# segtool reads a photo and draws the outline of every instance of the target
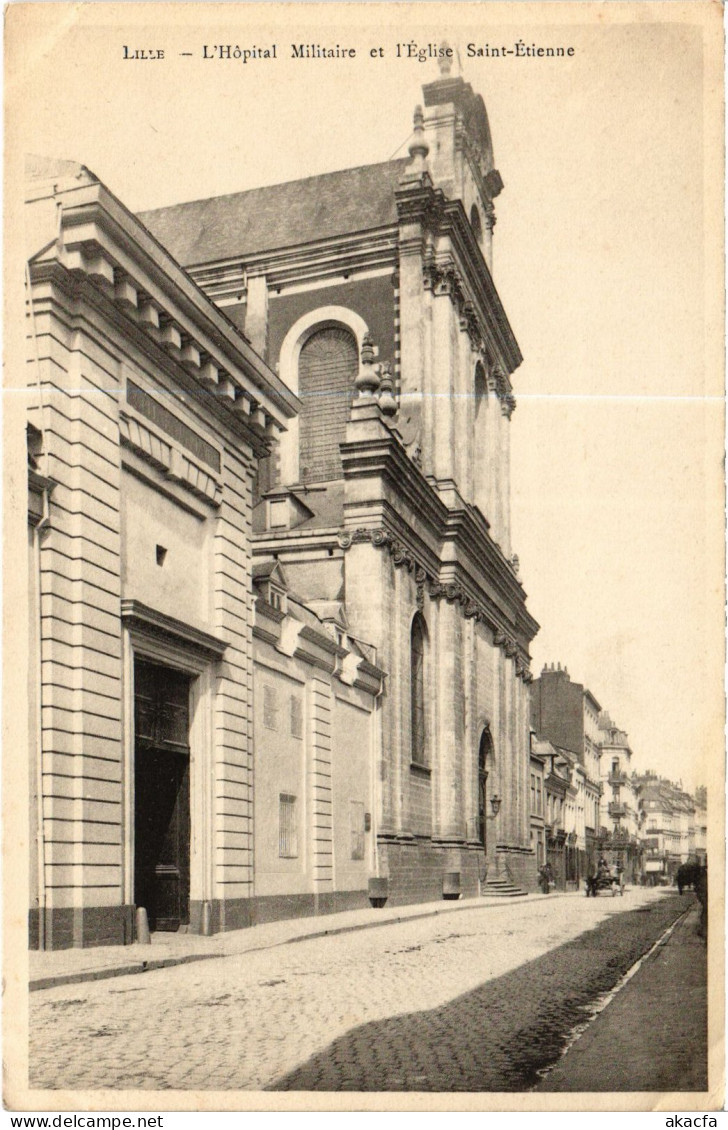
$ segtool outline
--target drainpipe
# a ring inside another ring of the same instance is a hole
[[[381,701],[384,690],[384,674],[382,674],[379,688],[374,697],[374,717],[376,721],[374,732],[374,754],[372,768],[373,781],[372,788],[372,821],[371,825],[372,841],[372,858],[374,877],[380,877],[380,866],[378,846],[378,818],[381,799],[380,776],[379,768],[381,761],[382,744],[381,723]]]
[[[39,950],[46,949],[46,902],[44,818],[43,807],[43,773],[42,768],[43,746],[42,715],[43,688],[42,679],[42,631],[41,598],[40,547],[42,533],[50,524],[50,492],[46,487],[43,491],[43,512],[41,520],[35,528],[33,539],[33,565],[34,575],[32,580],[37,598],[36,619],[36,628],[37,650],[34,659],[37,696],[35,725],[36,731],[36,764],[35,768],[36,786],[36,842],[38,898],[38,940]]]

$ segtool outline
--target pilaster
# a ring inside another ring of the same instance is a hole
[[[322,675],[317,674],[312,677],[310,704],[310,751],[308,793],[311,835],[311,872],[315,894],[333,890],[333,846],[332,749],[332,696],[330,680]]]

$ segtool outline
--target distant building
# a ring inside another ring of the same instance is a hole
[[[594,856],[598,845],[600,797],[600,739],[599,718],[601,707],[591,692],[581,684],[572,682],[567,669],[552,665],[543,667],[540,676],[533,681],[531,701],[531,724],[539,739],[551,742],[559,751],[574,758],[571,775],[574,792],[573,809],[575,861],[571,878],[577,881],[585,873],[586,861]]]
[[[534,857],[535,866],[537,871],[546,863],[545,812],[545,791],[544,784],[545,758],[539,755],[535,748],[536,742],[532,734],[530,765],[530,842]]]
[[[632,778],[632,754],[627,735],[613,723],[608,713],[603,712],[599,719],[601,738],[601,779],[602,791],[600,809],[600,839],[614,864],[623,867],[629,881],[636,881],[640,874],[640,810],[638,793]]]
[[[643,838],[643,871],[648,882],[672,881],[679,865],[697,857],[695,826],[696,805],[693,798],[679,785],[650,771],[634,777],[634,783],[639,792],[640,804],[644,813]]]

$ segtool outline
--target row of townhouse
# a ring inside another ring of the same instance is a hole
[[[707,807],[704,789],[698,789],[694,799],[681,786],[650,771],[635,778],[644,819],[643,834],[643,869],[649,883],[672,881],[679,866],[690,861],[707,863]]]
[[[572,682],[567,669],[553,664],[544,668],[532,686],[531,799],[531,838],[540,863],[549,862],[558,885],[565,889],[577,887],[589,868],[602,855],[613,865],[623,867],[629,882],[671,880],[681,862],[706,860],[707,822],[705,790],[699,790],[697,803],[681,787],[651,773],[639,777],[634,771],[628,735],[616,725],[585,686]]]

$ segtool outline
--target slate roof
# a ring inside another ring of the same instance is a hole
[[[319,175],[291,182],[181,204],[139,213],[139,219],[182,265],[189,266],[238,257],[243,259],[263,250],[274,250],[389,225],[396,221],[395,191],[400,177],[410,160],[410,156],[383,163]]]

